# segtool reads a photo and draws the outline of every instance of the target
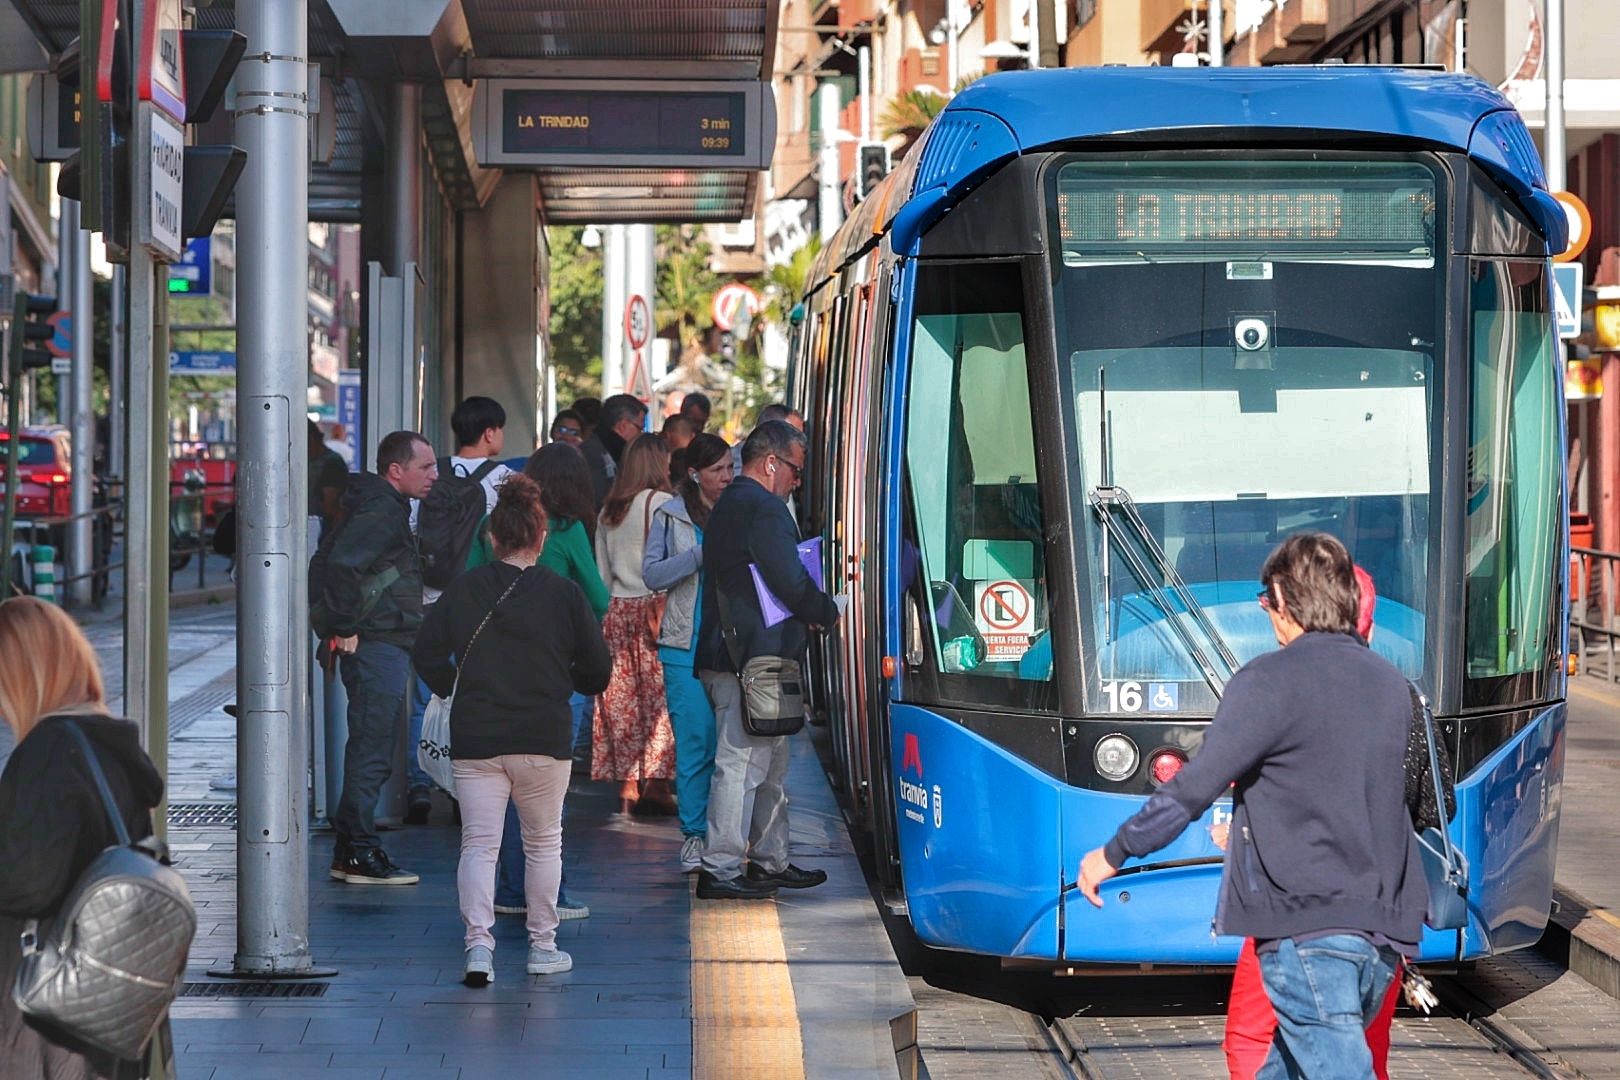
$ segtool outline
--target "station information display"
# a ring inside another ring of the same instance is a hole
[[[750,82],[706,82],[534,80],[482,80],[475,96],[475,147],[481,165],[506,167],[585,166],[684,166],[755,169],[767,167],[774,138],[774,104],[768,85]]]

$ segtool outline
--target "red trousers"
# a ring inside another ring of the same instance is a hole
[[[1253,1080],[1269,1055],[1276,1026],[1276,1018],[1262,981],[1261,972],[1253,939],[1247,939],[1244,944],[1236,967],[1230,996],[1223,1048],[1232,1080]],[[1400,980],[1399,971],[1378,1013],[1365,1032],[1374,1067],[1379,1080],[1389,1080],[1387,1062],[1389,1052],[1391,1023],[1400,992]]]

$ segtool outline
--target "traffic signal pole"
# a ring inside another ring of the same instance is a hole
[[[73,578],[68,591],[70,602],[77,608],[89,607],[92,597],[93,530],[96,522],[91,518],[96,431],[92,397],[94,320],[90,262],[90,234],[81,228],[79,203],[64,199],[62,219],[66,229],[71,208],[72,275],[69,292],[63,292],[62,304],[73,312],[72,364],[65,412],[71,429],[70,509],[73,519],[67,530],[68,560]]]
[[[248,43],[236,77],[236,142],[248,153],[237,196],[238,306],[238,740],[237,947],[229,975],[240,977],[305,977],[321,974],[312,965],[308,936],[308,771],[310,639],[307,596],[306,463],[308,172],[307,56],[308,0],[237,0],[236,20]]]

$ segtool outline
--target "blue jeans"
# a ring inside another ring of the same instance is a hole
[[[340,849],[363,850],[381,846],[375,824],[375,812],[381,791],[391,773],[399,735],[399,725],[411,672],[408,652],[396,645],[362,639],[355,653],[341,657],[341,675],[348,697],[347,725],[342,792],[331,818]]]
[[[515,802],[509,800],[497,862],[496,888],[494,903],[502,907],[522,907],[526,905],[525,897],[526,857],[522,846],[521,823]],[[558,903],[566,903],[566,874],[565,869],[559,882]],[[563,815],[565,821],[567,816],[567,803],[565,795]]]
[[[407,748],[407,789],[413,791],[419,789],[430,790],[432,786],[431,777],[419,766],[417,750],[421,740],[425,711],[431,696],[431,691],[425,682],[413,674],[412,679],[413,686],[409,728],[410,743]]]
[[[1383,1004],[1399,962],[1399,953],[1386,946],[1378,946],[1356,934],[1337,934],[1296,943],[1293,939],[1280,939],[1275,950],[1259,954],[1262,979],[1278,1021],[1271,1055],[1257,1076],[1265,1080],[1283,1077],[1317,1080],[1369,1080],[1375,1075],[1365,1032]]]
[[[574,727],[574,738],[573,749],[575,760],[589,766],[593,742],[592,731],[595,697],[574,693],[570,698]]]
[[[660,646],[659,655],[663,668],[667,705],[674,734],[676,754],[675,792],[679,808],[681,833],[687,837],[706,837],[709,791],[714,770],[717,740],[715,713],[702,684],[693,672],[694,651]]]

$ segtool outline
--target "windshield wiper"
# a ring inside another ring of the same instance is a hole
[[[1160,609],[1218,700],[1223,696],[1225,682],[1241,665],[1148,527],[1130,493],[1113,482],[1109,449],[1109,421],[1106,407],[1105,370],[1099,369],[1099,408],[1102,443],[1100,457],[1103,482],[1090,488],[1088,500],[1106,531],[1101,559],[1106,606],[1112,609],[1110,554],[1116,543],[1124,560]],[[1225,678],[1216,669],[1169,599],[1172,590],[1186,613],[1192,617],[1227,669]],[[1129,526],[1141,548],[1147,552],[1159,574],[1153,575],[1127,539],[1120,521]],[[1112,613],[1107,617],[1112,641]]]

